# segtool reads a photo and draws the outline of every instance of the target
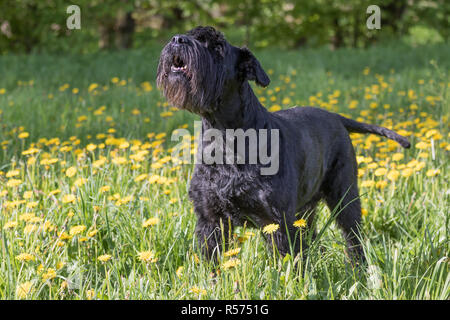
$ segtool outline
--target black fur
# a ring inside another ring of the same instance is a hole
[[[354,151],[348,132],[374,133],[396,140],[404,147],[410,147],[407,139],[388,129],[354,121],[318,108],[306,107],[297,107],[273,113],[269,113],[258,100],[248,82],[252,80],[262,86],[267,86],[270,80],[253,54],[246,48],[240,48],[230,45],[220,33],[210,27],[198,27],[186,34],[177,36],[162,50],[157,78],[158,84],[169,101],[176,106],[198,114],[202,117],[203,132],[210,128],[220,129],[225,136],[225,129],[278,129],[280,138],[279,149],[279,170],[277,174],[264,176],[260,173],[261,164],[197,164],[190,185],[189,196],[193,202],[197,220],[196,233],[200,244],[206,256],[213,257],[223,243],[227,243],[233,227],[249,221],[259,228],[273,223],[281,225],[273,237],[280,254],[287,254],[292,247],[297,254],[301,248],[293,221],[307,216],[307,229],[314,234],[314,209],[319,201],[323,199],[331,210],[339,213],[336,218],[348,245],[348,252],[353,259],[365,259],[360,243],[359,226],[361,222],[361,210],[357,182],[357,165]],[[176,56],[181,56],[187,72],[171,74],[171,66]],[[203,141],[200,152],[213,142]]]

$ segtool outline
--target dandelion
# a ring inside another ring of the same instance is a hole
[[[16,227],[19,224],[15,221],[8,221],[8,223],[7,221],[3,227],[4,230],[12,229]]]
[[[86,297],[88,300],[92,300],[95,296],[95,291],[92,289],[90,289],[86,291]]]
[[[51,191],[50,191],[48,195],[51,196],[61,193],[61,190],[60,189],[56,189]]]
[[[20,139],[24,139],[29,137],[29,133],[27,132],[23,132],[19,134],[18,137]]]
[[[72,203],[74,203],[76,199],[76,196],[72,194],[67,194],[63,196],[62,201],[63,204]]]
[[[19,186],[22,182],[22,180],[18,179],[9,179],[6,184],[7,187],[13,188]]]
[[[427,177],[433,177],[439,174],[440,174],[440,170],[438,169],[431,169],[427,171],[426,174]]]
[[[199,295],[206,295],[207,293],[208,292],[204,289],[198,288],[197,286],[193,286],[189,291],[189,292]]]
[[[384,189],[388,184],[389,183],[385,180],[380,180],[382,181],[378,181],[376,184],[376,188],[380,189]]]
[[[272,106],[268,109],[270,112],[275,112],[281,110],[281,106],[276,104]]]
[[[100,256],[97,259],[102,262],[106,262],[110,260],[111,259],[111,255],[105,254]]]
[[[35,259],[35,258],[32,254],[26,253],[22,253],[15,257],[15,259],[17,259],[19,261],[23,262],[34,261]]]
[[[24,228],[23,230],[24,234],[28,235],[29,234],[30,234],[38,229],[38,227],[34,224],[27,224]]]
[[[222,269],[225,271],[235,267],[239,265],[240,264],[240,260],[236,258],[232,258],[234,259],[231,259],[222,264]]]
[[[148,262],[152,263],[157,262],[157,260],[159,259],[155,258],[155,254],[150,250],[146,251],[140,252],[138,254],[138,259],[143,262]]]
[[[80,187],[84,185],[87,181],[87,179],[85,178],[77,178],[79,179],[75,180],[74,184],[76,185],[74,186]]]
[[[376,183],[372,180],[364,180],[366,181],[362,181],[361,186],[362,187],[364,187],[369,188],[374,186],[375,184]]]
[[[413,174],[413,170],[410,168],[406,168],[402,170],[401,175],[404,177],[408,177],[412,175]]]
[[[111,189],[111,187],[107,185],[103,186],[98,190],[102,193],[109,192]]]
[[[49,268],[46,272],[42,274],[42,279],[44,283],[45,281],[54,279],[56,277],[56,273],[55,269],[51,268]]]
[[[20,174],[20,170],[11,170],[7,172],[5,176],[7,177],[5,178],[11,178],[19,175]]]
[[[377,168],[379,169],[375,170],[374,175],[377,176],[382,176],[386,175],[387,171],[387,169],[385,168]]]
[[[16,296],[20,299],[24,299],[31,293],[33,288],[33,283],[30,281],[28,281],[18,285],[16,289]]]
[[[266,225],[263,229],[263,232],[266,234],[272,234],[278,230],[279,229],[279,225],[277,224],[268,224],[270,225]]]
[[[91,92],[97,88],[98,88],[98,84],[96,83],[92,83],[88,88],[88,92]]]
[[[387,178],[392,181],[396,181],[400,175],[400,172],[396,170],[392,170],[387,174]]]
[[[69,232],[70,235],[73,236],[80,234],[86,230],[86,226],[82,225],[78,225],[73,227],[72,227]]]
[[[180,278],[181,278],[183,273],[184,268],[185,267],[181,266],[177,268],[176,273],[177,277]]]
[[[112,159],[112,162],[117,165],[122,165],[127,163],[129,161],[124,157],[117,157]]]
[[[300,219],[296,221],[293,223],[293,227],[294,226],[298,228],[303,228],[307,226],[307,223],[305,219]]]
[[[145,228],[151,226],[153,226],[159,223],[160,221],[160,219],[156,217],[151,217],[153,218],[150,218],[143,222],[142,227]]]
[[[224,257],[231,257],[237,255],[241,250],[241,248],[234,248],[236,249],[231,249],[224,253]]]
[[[98,232],[98,230],[96,229],[94,229],[90,231],[87,233],[88,238],[89,237],[94,237]]]
[[[138,176],[134,179],[135,182],[139,182],[147,178],[148,176],[148,174],[142,174]]]
[[[69,168],[68,168],[65,173],[67,177],[72,177],[76,174],[77,170],[75,166],[74,168],[73,166]]]
[[[426,142],[422,141],[418,143],[417,143],[415,147],[418,149],[425,149],[429,147],[429,146]]]
[[[395,153],[394,155],[393,153],[392,160],[394,161],[398,161],[403,159],[404,157],[405,156],[401,153]]]

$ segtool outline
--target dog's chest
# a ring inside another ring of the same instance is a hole
[[[243,216],[252,216],[257,211],[261,211],[265,204],[264,198],[263,194],[271,189],[256,171],[246,168],[246,170],[239,170],[234,166],[218,165],[216,166],[197,166],[191,181],[189,194],[195,205],[201,203],[207,210],[216,214],[223,215],[232,218],[235,222],[245,220]]]

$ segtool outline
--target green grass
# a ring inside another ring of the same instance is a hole
[[[0,56],[0,103],[0,299],[59,299],[387,299],[448,299],[450,295],[449,251],[449,176],[448,172],[449,134],[449,44],[413,48],[401,45],[363,50],[344,49],[333,52],[322,49],[295,51],[264,50],[255,53],[273,81],[267,89],[254,88],[264,105],[272,110],[298,105],[314,105],[368,122],[389,126],[409,136],[413,147],[405,151],[393,143],[371,136],[352,136],[360,164],[360,188],[364,213],[362,230],[368,263],[367,269],[354,269],[346,260],[343,240],[326,207],[320,206],[319,238],[303,264],[300,257],[281,257],[267,249],[261,229],[236,228],[232,247],[241,249],[235,257],[222,257],[220,264],[215,266],[202,259],[194,236],[195,216],[186,194],[193,165],[180,165],[170,159],[170,135],[175,128],[186,126],[192,130],[195,116],[169,107],[155,87],[154,81],[160,48],[88,55],[56,55]],[[239,258],[237,266],[226,269],[222,263]],[[154,225],[144,227],[143,223],[154,216],[158,218]],[[150,261],[142,261],[138,255],[147,252]],[[97,258],[108,255],[103,263]]]

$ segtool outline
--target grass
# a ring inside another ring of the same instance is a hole
[[[0,103],[0,251],[0,299],[374,299],[448,299],[450,295],[449,250],[448,122],[449,100],[449,44],[412,48],[405,46],[375,47],[366,50],[344,49],[333,52],[322,49],[282,52],[272,48],[255,53],[273,80],[267,89],[254,88],[264,105],[272,111],[294,105],[313,105],[350,116],[355,119],[391,127],[410,138],[412,149],[404,150],[386,139],[368,135],[352,135],[358,159],[363,215],[364,248],[369,266],[363,270],[351,268],[346,259],[343,240],[327,209],[321,204],[319,226],[320,236],[303,265],[300,257],[281,256],[268,250],[261,230],[240,227],[235,232],[231,252],[223,253],[219,265],[213,266],[201,258],[193,232],[196,219],[186,193],[193,165],[183,165],[170,156],[172,131],[182,126],[193,130],[195,116],[169,107],[154,86],[155,73],[160,47],[125,52],[72,55],[1,56]]]

